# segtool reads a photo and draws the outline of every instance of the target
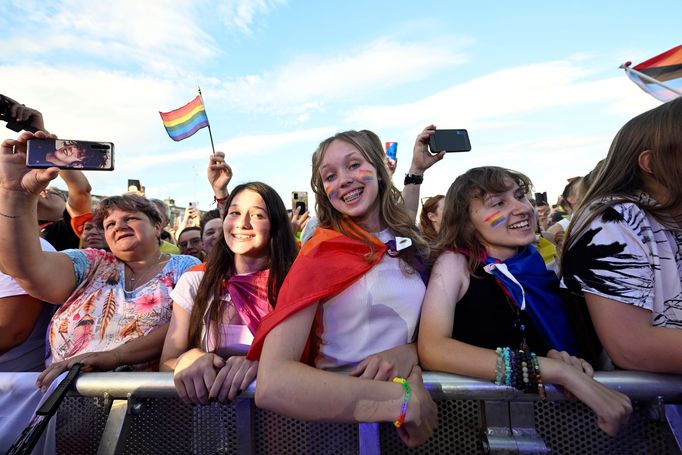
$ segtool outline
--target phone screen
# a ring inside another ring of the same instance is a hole
[[[448,129],[438,130],[438,129],[429,137],[429,147],[432,153],[435,153],[443,151],[450,152],[466,152],[471,150],[471,146],[467,130],[463,129]]]
[[[30,139],[27,144],[26,166],[30,168],[41,168],[58,167],[62,169],[97,170],[105,170],[110,171],[114,169],[113,158],[114,144],[110,142],[102,142],[54,139]]]

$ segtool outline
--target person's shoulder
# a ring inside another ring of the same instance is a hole
[[[445,267],[458,269],[462,268],[466,269],[468,266],[468,259],[466,255],[459,251],[448,249],[440,253],[434,264],[434,267]]]

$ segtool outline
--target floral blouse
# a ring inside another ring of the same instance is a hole
[[[131,340],[148,334],[160,326],[169,323],[172,311],[172,305],[169,294],[184,271],[200,262],[193,256],[171,255],[161,272],[133,291],[125,291],[124,263],[108,252],[96,249],[64,250],[73,263],[77,286],[74,292],[53,316],[49,331],[49,339],[51,350],[51,362],[61,361],[82,353],[111,350]]]

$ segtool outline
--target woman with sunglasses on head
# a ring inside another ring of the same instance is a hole
[[[456,179],[446,195],[443,221],[438,242],[434,248],[436,257],[425,298],[420,326],[419,353],[423,366],[428,369],[487,379],[528,392],[544,394],[544,383],[559,384],[586,404],[598,415],[598,426],[610,435],[615,435],[628,418],[632,410],[628,397],[604,386],[592,379],[593,370],[587,362],[576,357],[576,340],[569,325],[566,307],[559,294],[558,281],[554,273],[547,270],[541,255],[530,245],[535,239],[536,222],[534,210],[527,197],[531,189],[531,181],[521,173],[502,168],[489,166],[471,169]]]
[[[173,299],[173,313],[162,356],[162,369],[174,371],[174,381],[179,395],[183,400],[197,404],[208,404],[211,399],[221,401],[232,400],[255,379],[258,363],[244,357],[263,316],[269,313],[275,305],[280,287],[297,253],[297,248],[284,205],[276,191],[264,183],[251,182],[236,186],[228,197],[222,232],[208,256],[207,262],[192,269],[183,276],[171,295]]]
[[[319,228],[302,249],[281,289],[276,309],[263,319],[247,358],[260,360],[256,398],[258,406],[289,416],[305,420],[340,422],[394,421],[402,440],[411,447],[421,444],[431,435],[436,424],[436,407],[422,382],[415,345],[416,328],[425,289],[423,278],[428,247],[418,235],[410,216],[402,205],[400,193],[392,184],[385,164],[383,147],[378,137],[370,131],[345,131],[323,141],[313,156],[312,187],[315,193]]]

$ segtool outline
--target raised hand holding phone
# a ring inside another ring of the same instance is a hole
[[[49,182],[55,179],[59,174],[59,170],[56,166],[46,169],[30,169],[25,166],[26,154],[26,144],[28,140],[35,138],[39,139],[54,138],[55,136],[42,131],[35,132],[37,133],[25,132],[21,133],[16,139],[5,139],[0,147],[0,189],[16,193],[20,193],[27,192],[36,196],[48,186]]]

